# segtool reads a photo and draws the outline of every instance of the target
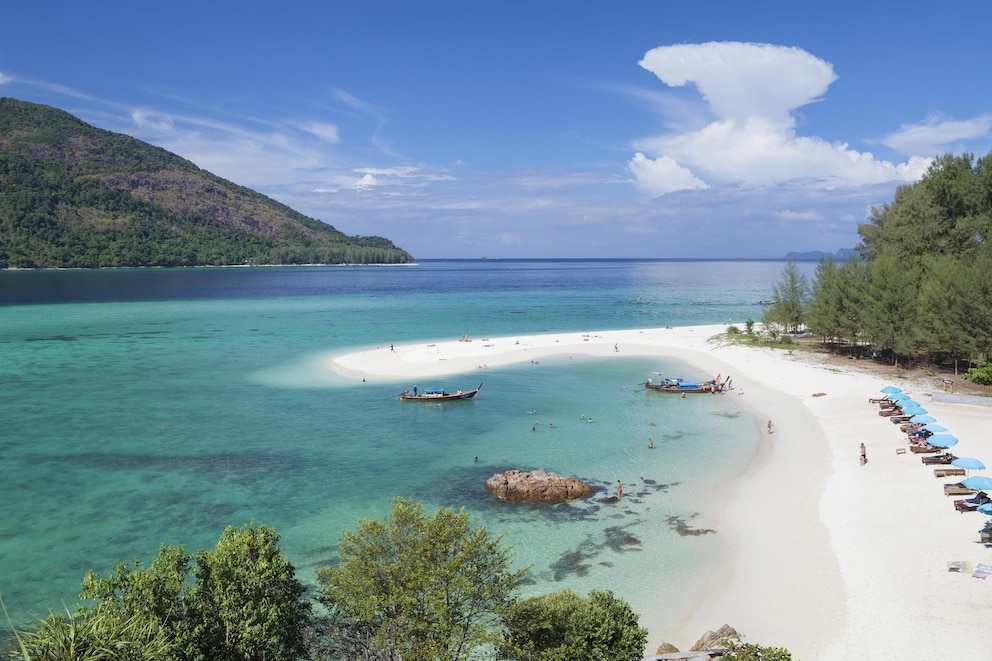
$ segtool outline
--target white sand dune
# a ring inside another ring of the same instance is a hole
[[[948,562],[992,563],[992,549],[979,543],[978,531],[988,518],[980,513],[957,513],[941,486],[956,479],[940,479],[913,454],[895,452],[908,446],[904,435],[867,402],[888,382],[862,371],[829,366],[816,354],[744,347],[714,339],[725,327],[707,326],[505,337],[374,348],[331,359],[333,369],[345,376],[370,380],[416,378],[469,373],[553,355],[674,357],[708,372],[732,375],[736,391],[730,397],[753,416],[766,441],[742,479],[723,489],[696,524],[719,529],[725,542],[724,563],[675,631],[650,631],[651,650],[664,640],[686,649],[703,633],[727,622],[743,633],[748,641],[790,648],[795,659],[992,659],[992,581],[948,571]],[[992,408],[929,402],[931,384],[899,382],[961,441],[953,452],[992,463]],[[863,467],[859,460],[859,444],[865,443],[869,461]],[[770,418],[775,433],[763,433]]]

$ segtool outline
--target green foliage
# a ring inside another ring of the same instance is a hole
[[[303,599],[306,589],[295,577],[295,570],[278,547],[278,536],[272,528],[249,525],[239,528],[227,526],[214,550],[199,550],[196,557],[196,583],[192,591],[192,599],[198,616],[195,634],[200,649],[211,651],[204,658],[237,660],[266,659],[291,661],[300,657],[305,651],[303,634],[310,617],[310,604]]]
[[[795,262],[789,261],[783,268],[781,281],[773,285],[772,304],[765,309],[763,316],[763,320],[766,326],[779,325],[788,330],[796,331],[805,324],[807,313],[807,305],[810,294],[810,286],[805,276],[800,271]]]
[[[727,661],[792,661],[791,653],[785,648],[763,647],[759,645],[750,643],[744,643],[740,641],[733,641],[728,647],[728,652],[720,658]]]
[[[986,362],[971,368],[965,373],[964,378],[976,384],[983,385],[992,385],[992,363]]]
[[[480,646],[499,641],[498,624],[514,603],[514,594],[526,570],[510,571],[510,553],[482,527],[473,528],[466,513],[440,507],[431,518],[425,515],[422,504],[397,498],[387,519],[361,521],[356,530],[343,533],[340,544],[340,564],[317,569],[322,601],[332,615],[327,649],[332,653],[351,657],[404,659],[404,661],[465,659]]]
[[[647,630],[638,625],[638,617],[624,600],[615,598],[611,591],[591,591],[588,597],[581,597],[569,589],[525,600],[517,604],[504,619],[507,632],[506,640],[500,647],[500,657],[523,661],[570,661],[574,659],[598,659],[604,661],[636,661],[641,659],[647,638]]]
[[[746,320],[745,325],[747,335],[752,335],[754,332],[755,321],[750,318]]]
[[[310,618],[310,603],[303,598],[305,587],[295,579],[293,568],[278,548],[278,537],[273,529],[263,526],[247,525],[240,528],[227,527],[215,549],[198,551],[195,560],[180,547],[163,546],[148,568],[141,568],[137,560],[130,565],[119,565],[105,579],[90,571],[84,579],[81,595],[84,600],[96,600],[96,606],[80,607],[77,616],[83,621],[100,616],[119,622],[134,622],[137,632],[147,635],[163,633],[173,646],[172,658],[186,660],[212,659],[235,660],[274,659],[296,660],[305,652],[304,634]]]
[[[95,128],[64,112],[47,106],[0,98],[0,267],[115,267],[269,264],[332,264],[407,263],[414,258],[382,237],[350,237],[317,220],[309,218],[270,198],[222,179],[169,152],[126,136]]]
[[[729,336],[736,336],[741,334],[740,330],[737,326],[729,325],[725,333]]]
[[[120,613],[106,609],[98,608],[76,614],[68,613],[65,617],[54,613],[41,622],[37,630],[19,633],[24,659],[36,661],[150,661],[172,658],[172,645],[164,630],[139,616],[122,617]]]
[[[858,248],[867,261],[852,260],[842,265],[823,263],[818,269],[809,310],[809,327],[831,341],[850,342],[853,348],[864,342],[892,352],[897,365],[900,358],[914,359],[923,354],[939,362],[952,358],[956,367],[958,359],[991,352],[992,348],[992,153],[976,161],[971,154],[936,158],[920,182],[899,188],[892,202],[873,209],[868,222],[858,227],[863,242]]]

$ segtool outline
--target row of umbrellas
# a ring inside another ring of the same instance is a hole
[[[881,390],[891,401],[898,402],[903,414],[910,416],[910,422],[923,424],[922,428],[932,433],[927,439],[929,444],[935,447],[945,448],[954,447],[960,440],[948,433],[946,428],[941,425],[918,403],[896,386],[885,386]],[[962,480],[961,484],[967,488],[981,491],[992,490],[992,478],[983,476],[971,476]],[[967,457],[962,457],[952,460],[952,466],[968,471],[975,470],[986,470],[986,465],[978,459]],[[978,507],[978,511],[992,516],[992,503],[987,503]]]

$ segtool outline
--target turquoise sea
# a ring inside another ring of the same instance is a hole
[[[105,574],[118,562],[152,558],[162,543],[211,548],[226,525],[254,521],[275,527],[303,582],[314,583],[314,567],[333,562],[339,535],[362,518],[383,516],[396,495],[469,510],[475,522],[504,533],[520,565],[532,565],[527,595],[562,589],[609,589],[629,601],[652,631],[651,643],[687,609],[720,548],[719,533],[684,537],[675,530],[707,506],[712,490],[738,473],[756,451],[760,429],[728,396],[671,398],[636,387],[655,374],[703,377],[691,365],[617,356],[606,359],[553,359],[486,371],[479,400],[442,406],[402,403],[394,396],[411,383],[349,382],[327,370],[327,356],[369,346],[529,333],[605,330],[758,320],[784,261],[477,260],[425,262],[415,266],[0,272],[0,593],[15,622],[24,623],[76,603],[81,579],[89,568]],[[622,479],[626,493],[620,506],[591,500],[558,507],[511,506],[493,501],[482,487],[485,477],[512,467],[545,469],[611,487]],[[468,389],[483,379],[475,372],[418,385]]]

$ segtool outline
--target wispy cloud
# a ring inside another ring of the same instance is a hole
[[[854,151],[847,143],[825,141],[819,137],[797,135],[794,110],[820,100],[837,77],[831,65],[801,49],[774,45],[731,42],[663,46],[649,51],[639,63],[668,86],[679,87],[694,83],[712,119],[698,130],[676,131],[632,141],[637,152],[627,165],[641,189],[655,195],[728,183],[762,186],[793,180],[806,181],[806,185],[823,187],[854,186],[897,180],[911,181],[921,177],[930,159],[914,156],[901,165],[877,159],[869,152]]]
[[[948,146],[964,140],[989,136],[992,131],[992,114],[983,114],[967,120],[952,120],[939,115],[933,115],[920,124],[909,124],[901,126],[899,130],[884,137],[881,143],[903,154],[923,153],[937,156],[942,150],[946,151]]]

